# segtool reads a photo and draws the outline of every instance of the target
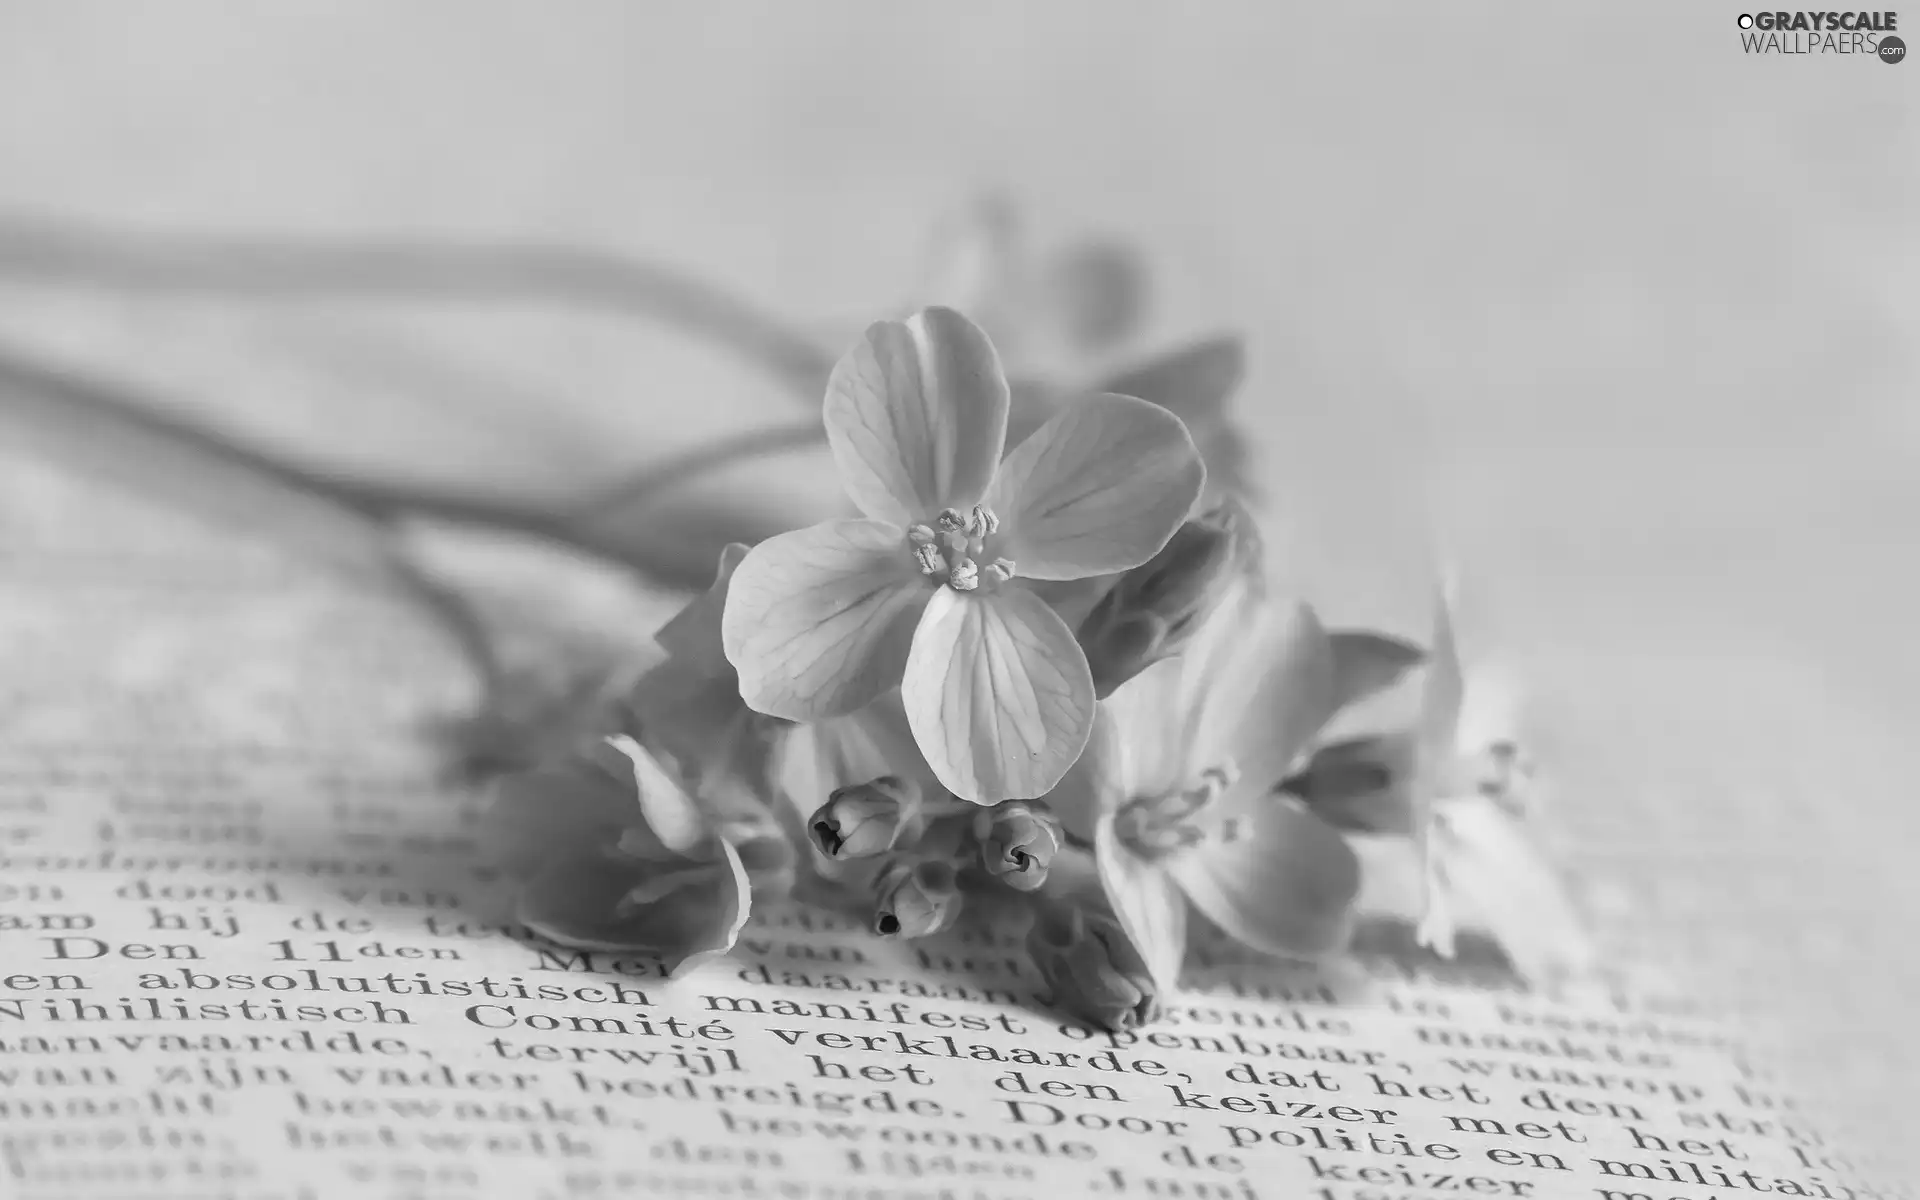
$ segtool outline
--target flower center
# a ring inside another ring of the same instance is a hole
[[[945,509],[931,522],[915,524],[908,529],[909,550],[918,570],[959,591],[974,591],[984,582],[991,584],[1003,583],[1015,575],[1015,564],[1010,558],[991,556],[991,545],[999,529],[999,521],[989,508],[976,504],[968,515],[954,509]]]
[[[1127,802],[1115,815],[1115,831],[1121,842],[1144,859],[1158,859],[1183,851],[1210,839],[1231,840],[1235,834],[1232,821],[1210,828],[1202,825],[1201,818],[1240,776],[1235,765],[1231,760],[1201,771],[1194,786],[1156,796],[1138,796]]]

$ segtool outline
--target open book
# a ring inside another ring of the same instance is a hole
[[[1195,974],[1162,1023],[1132,1035],[1095,1032],[1054,1010],[1016,940],[978,931],[900,948],[804,907],[757,914],[731,958],[671,981],[651,959],[558,950],[501,921],[502,881],[475,852],[476,793],[442,783],[420,729],[472,698],[458,660],[400,603],[346,590],[256,547],[9,461],[0,515],[0,1115],[0,1195],[26,1200],[663,1195],[809,1198],[1109,1196],[1385,1200],[1454,1196],[1668,1200],[1783,1195],[1859,1200],[1914,1194],[1847,1150],[1724,1028],[1681,998],[1637,986],[1549,998],[1526,991],[1469,940],[1453,965],[1421,955],[1391,921],[1370,927],[1350,964],[1321,970],[1223,963]]]

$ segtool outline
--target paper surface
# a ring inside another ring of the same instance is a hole
[[[1033,1197],[1093,1194],[1378,1200],[1388,1196],[1909,1196],[1830,1141],[1825,1122],[1684,997],[1627,989],[1551,999],[1524,993],[1470,937],[1451,967],[1417,955],[1406,927],[1369,926],[1354,963],[1325,971],[1224,964],[1197,971],[1162,1023],[1132,1036],[1091,1032],[1052,1009],[1016,940],[979,933],[896,947],[815,910],[757,914],[732,958],[672,982],[651,959],[560,951],[502,923],[504,884],[476,854],[477,793],[441,784],[420,729],[472,698],[461,662],[401,602],[345,588],[256,546],[27,464],[9,464],[0,591],[0,1196],[53,1198],[749,1196]]]

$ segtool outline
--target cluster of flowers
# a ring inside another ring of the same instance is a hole
[[[1475,729],[1444,602],[1427,647],[1377,633],[1325,629],[1310,608],[1269,596],[1254,520],[1234,498],[1207,491],[1207,468],[1185,423],[1165,407],[1120,393],[1046,396],[1044,420],[1023,419],[1009,450],[1010,388],[993,344],[977,325],[950,308],[874,324],[831,374],[823,413],[843,488],[860,514],[726,550],[714,584],[655,635],[665,657],[597,710],[581,751],[511,782],[516,845],[529,869],[519,916],[541,935],[575,947],[653,952],[682,966],[730,950],[753,902],[788,893],[861,911],[879,937],[929,936],[974,910],[996,921],[1026,919],[1032,960],[1062,1005],[1109,1028],[1143,1024],[1177,982],[1192,931],[1211,928],[1262,954],[1311,960],[1342,951],[1352,929],[1364,874],[1353,838],[1405,838],[1426,872],[1422,941],[1450,953],[1453,904],[1464,901],[1500,934],[1523,971],[1557,970],[1585,956],[1576,921],[1519,819],[1525,773],[1509,731]],[[1329,740],[1335,716],[1421,673],[1420,716],[1407,727]]]

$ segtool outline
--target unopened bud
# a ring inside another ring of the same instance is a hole
[[[1012,888],[1022,891],[1034,891],[1045,882],[1050,867],[1062,841],[1061,824],[1051,812],[1028,801],[1011,800],[974,814],[973,833],[980,847],[982,864],[986,872]]]
[[[962,902],[956,870],[951,862],[940,859],[921,859],[890,864],[875,881],[877,900],[873,921],[874,932],[880,936],[914,938],[934,934],[950,926],[960,913]]]
[[[1259,550],[1248,514],[1231,500],[1180,527],[1157,555],[1122,576],[1081,624],[1077,638],[1087,654],[1097,694],[1103,698],[1151,664],[1181,652],[1194,631],[1224,595],[1234,578],[1248,569]]]
[[[1040,906],[1027,938],[1029,956],[1061,1007],[1111,1032],[1125,1032],[1153,1022],[1158,1016],[1159,996],[1139,952],[1112,918],[1069,904]]]
[[[837,789],[808,821],[809,836],[821,853],[832,860],[865,858],[893,849],[919,800],[916,786],[895,776],[883,776],[865,783]]]

